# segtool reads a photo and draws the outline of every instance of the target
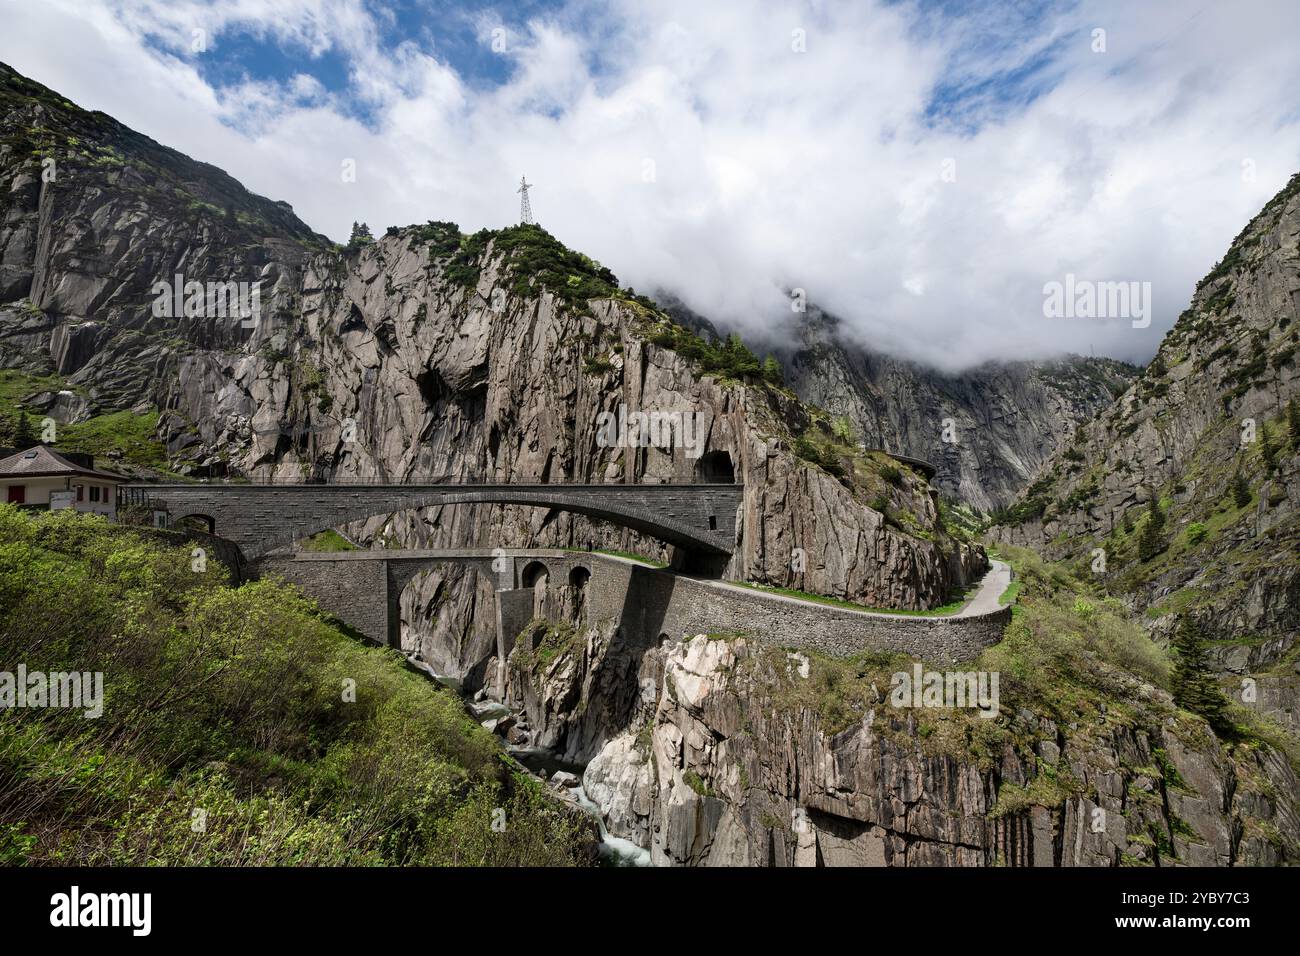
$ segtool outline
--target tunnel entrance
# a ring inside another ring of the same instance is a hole
[[[732,484],[735,480],[734,467],[730,453],[725,451],[716,450],[707,453],[700,458],[697,468],[699,480],[704,483],[717,484]]]

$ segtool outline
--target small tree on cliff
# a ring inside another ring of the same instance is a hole
[[[1231,480],[1231,487],[1234,503],[1238,508],[1244,507],[1250,503],[1252,495],[1248,482],[1238,466]]]
[[[1266,422],[1260,421],[1258,431],[1261,455],[1268,470],[1272,471],[1275,466],[1277,449],[1272,440],[1268,426]]]
[[[1171,643],[1174,660],[1172,679],[1172,690],[1175,703],[1182,708],[1205,717],[1216,732],[1230,731],[1233,727],[1227,715],[1228,701],[1216,680],[1208,659],[1205,639],[1200,627],[1191,614],[1185,614],[1179,622]]]
[[[1158,500],[1153,493],[1147,518],[1143,526],[1138,543],[1138,551],[1139,559],[1143,562],[1149,561],[1166,548],[1163,533],[1165,522],[1165,517]]]
[[[852,444],[855,437],[855,430],[851,419],[846,415],[842,415],[835,420],[832,427],[833,434],[837,440],[846,445]]]
[[[354,221],[352,225],[349,241],[346,248],[353,251],[363,245],[373,242],[373,237],[367,224],[363,222],[359,223]]]

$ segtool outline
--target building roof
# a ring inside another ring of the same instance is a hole
[[[0,460],[0,481],[19,478],[52,477],[81,477],[113,482],[126,482],[128,478],[78,463],[44,445],[38,445]],[[84,459],[93,463],[93,459]]]

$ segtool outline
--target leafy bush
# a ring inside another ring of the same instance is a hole
[[[844,468],[832,449],[819,445],[805,435],[796,438],[792,445],[793,450],[798,457],[825,470],[836,477],[841,477],[844,473]]]

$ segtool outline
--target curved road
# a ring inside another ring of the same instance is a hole
[[[957,612],[950,614],[903,614],[863,610],[781,594],[761,588],[751,588],[727,582],[694,579],[708,585],[752,594],[756,592],[770,599],[830,608],[867,617],[893,619],[912,617],[945,618],[960,618],[984,615],[1002,608],[998,600],[1011,581],[1011,570],[1009,565],[1002,561],[990,559],[990,569],[983,577],[974,596]]]

